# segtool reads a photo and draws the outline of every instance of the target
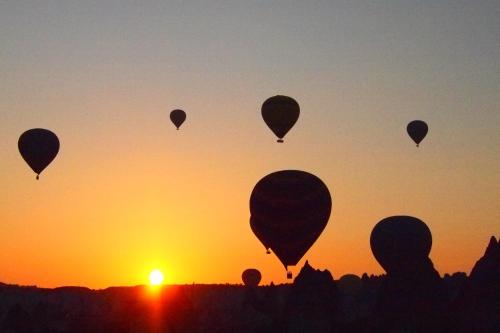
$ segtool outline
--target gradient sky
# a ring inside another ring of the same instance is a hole
[[[276,256],[267,254],[250,229],[248,201],[254,184],[266,174],[283,169],[302,169],[321,177],[333,196],[333,213],[326,230],[293,271],[297,272],[307,258],[314,267],[330,270],[336,278],[346,273],[382,273],[369,248],[369,235],[374,225],[384,217],[403,214],[417,216],[426,222],[433,232],[432,259],[439,272],[469,271],[486,247],[489,237],[500,231],[500,1],[273,1],[269,0],[221,1],[15,1],[1,0],[0,13],[0,282],[45,286],[80,285],[96,288],[146,283],[149,271],[157,267],[164,271],[167,283],[239,283],[241,272],[249,266],[262,270],[264,283],[286,281],[285,271]],[[62,141],[59,155],[37,180],[18,152],[17,141],[21,133],[36,126],[53,130]],[[277,93],[293,96],[301,105],[301,118],[280,145],[260,117],[261,103]],[[430,132],[418,150],[406,134],[406,123],[421,118],[429,124]],[[189,116],[181,131],[175,131],[168,114],[174,108],[184,108]]]

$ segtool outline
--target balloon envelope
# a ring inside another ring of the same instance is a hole
[[[261,274],[259,270],[252,268],[250,268],[245,270],[242,274],[242,279],[245,285],[254,287],[258,286],[261,280]]]
[[[250,226],[252,231],[258,239],[263,245],[268,253],[270,253],[269,250],[271,246],[270,245],[270,240],[266,238],[266,234],[264,230],[261,230],[261,226],[257,223],[256,223],[254,219],[250,218]]]
[[[423,121],[419,120],[415,120],[410,122],[407,126],[407,131],[409,135],[417,145],[418,148],[420,142],[424,139],[428,132],[428,128],[427,124]]]
[[[417,264],[421,262],[427,258],[430,252],[432,244],[432,236],[430,230],[424,222],[417,218],[409,216],[392,216],[382,220],[373,228],[370,238],[370,243],[372,251],[376,259],[387,273],[409,266]]]
[[[172,122],[176,127],[178,130],[183,123],[186,119],[186,114],[183,110],[177,109],[174,110],[170,112],[170,118]]]
[[[31,129],[25,132],[19,137],[18,144],[18,148],[22,157],[31,168],[37,175],[37,180],[39,174],[51,163],[58,153],[60,146],[59,140],[54,133],[47,129],[35,128],[36,129]]]
[[[354,295],[359,294],[360,290],[361,292],[362,284],[361,280],[357,275],[351,274],[346,274],[341,277],[338,281],[338,287],[341,292],[347,295]]]
[[[331,212],[332,200],[327,187],[319,178],[307,172],[295,170],[285,170],[272,173],[261,179],[254,187],[250,199],[251,222],[254,226],[251,230],[257,230],[256,236],[267,246],[269,245],[285,267],[296,264],[313,244],[317,239],[327,224]]]
[[[278,142],[283,142],[283,137],[285,136],[298,120],[300,113],[300,108],[298,103],[291,97],[280,95],[279,95],[268,98],[263,104],[261,110],[262,117],[267,125],[278,138]]]

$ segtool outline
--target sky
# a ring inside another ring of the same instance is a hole
[[[391,215],[412,215],[425,221],[433,233],[432,261],[441,274],[469,270],[483,253],[490,237],[500,231],[500,1],[329,1],[231,0],[153,1],[0,1],[0,282],[48,287],[75,285],[97,288],[147,283],[148,273],[155,268],[162,269],[167,283],[241,283],[241,271],[252,266],[262,271],[263,283],[286,283],[285,269],[273,254],[269,256],[249,228],[249,198],[254,185],[268,173],[286,169],[300,169],[314,174],[326,182],[333,199],[332,213],[326,229],[294,269],[295,275],[307,259],[313,267],[330,270],[336,279],[347,273],[383,273],[370,251],[369,234],[378,221]],[[62,144],[58,156],[37,180],[18,152],[17,141],[22,132],[39,126],[56,132]],[[293,96],[302,108],[298,122],[280,145],[262,120],[260,108],[265,99],[278,94]],[[406,134],[406,124],[417,118],[429,123],[429,133],[418,149]],[[187,111],[187,119],[179,132],[169,121],[169,112],[177,107]]]

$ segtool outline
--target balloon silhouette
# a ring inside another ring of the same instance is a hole
[[[419,146],[420,142],[424,139],[428,132],[428,128],[427,124],[423,121],[419,120],[415,120],[410,122],[407,126],[407,131],[409,135],[413,140],[416,144],[417,148]]]
[[[426,260],[430,252],[432,244],[432,236],[430,230],[424,222],[417,218],[409,216],[392,216],[382,220],[373,228],[370,238],[370,243],[372,251],[376,259],[387,273],[404,269],[413,266]]]
[[[341,277],[338,281],[338,287],[341,292],[347,295],[356,295],[360,293],[362,286],[361,280],[357,275],[351,274],[346,274]]]
[[[186,114],[183,110],[177,109],[174,110],[170,112],[170,118],[173,124],[176,126],[177,130],[178,130],[181,125],[183,124],[186,119]]]
[[[35,179],[39,179],[39,174],[51,163],[58,153],[60,146],[59,140],[55,134],[47,129],[36,128],[25,131],[19,138],[18,143],[18,148],[21,155],[26,162],[37,175]]]
[[[266,250],[266,254],[270,254],[270,242],[266,237],[266,233],[262,230],[260,229],[260,225],[254,222],[254,219],[250,218],[250,226],[252,231],[259,240],[264,246]]]
[[[282,263],[286,269],[291,265],[296,265],[306,252],[313,245],[327,224],[331,212],[332,200],[327,187],[319,178],[307,172],[296,170],[285,170],[272,173],[264,177],[255,185],[250,198],[251,226],[257,237],[266,247],[270,247]]]
[[[245,285],[248,286],[253,287],[257,287],[259,284],[261,280],[261,274],[259,270],[252,268],[250,268],[245,270],[242,274],[242,279]]]
[[[278,138],[277,142],[283,143],[283,138],[298,120],[300,112],[299,104],[292,98],[287,96],[278,95],[268,98],[263,104],[261,110],[262,117],[267,125]]]

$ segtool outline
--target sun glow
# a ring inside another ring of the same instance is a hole
[[[151,285],[154,286],[158,286],[162,284],[164,280],[164,276],[162,272],[160,270],[156,269],[152,271],[151,272],[149,275],[149,280]]]

